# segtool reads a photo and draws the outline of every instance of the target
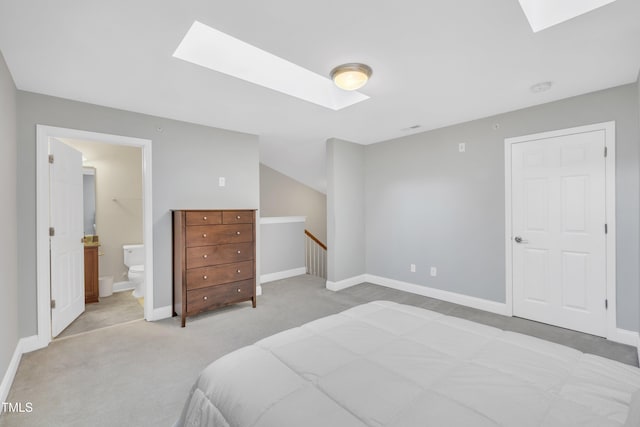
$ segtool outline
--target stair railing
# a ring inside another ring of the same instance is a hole
[[[326,279],[327,277],[327,246],[322,242],[308,230],[305,229],[305,261],[307,274],[317,276]]]

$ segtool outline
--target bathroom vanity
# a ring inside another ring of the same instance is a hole
[[[85,304],[99,302],[99,281],[98,258],[99,243],[94,244],[85,242],[84,251],[84,276],[85,298]]]
[[[250,300],[256,308],[255,227],[255,210],[174,210],[173,215],[173,258],[174,314],[181,316],[181,326],[185,327],[186,317],[227,305]]]

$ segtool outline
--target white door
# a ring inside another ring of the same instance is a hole
[[[512,211],[513,307],[514,315],[600,336],[606,336],[606,257],[605,130],[592,131],[520,142],[512,144]]]
[[[50,225],[54,230],[54,234],[50,239],[51,275],[51,292],[52,306],[51,313],[52,337],[57,336],[84,311],[84,246],[82,242],[83,236],[83,196],[82,153],[55,139],[51,138],[49,142],[49,152],[53,157],[53,163],[50,163]]]

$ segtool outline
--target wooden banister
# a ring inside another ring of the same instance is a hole
[[[306,228],[304,231],[307,236],[325,250],[327,250],[327,246],[323,243],[315,236],[308,230]]]

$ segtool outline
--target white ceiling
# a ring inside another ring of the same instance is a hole
[[[325,186],[325,140],[332,137],[368,144],[406,135],[402,129],[419,124],[414,133],[636,81],[640,64],[640,0],[621,0],[534,34],[517,0],[473,0],[319,1],[281,0],[262,1],[168,0],[0,0],[0,48],[19,89],[260,135],[261,162],[322,191]],[[324,76],[336,65],[348,62],[364,62],[373,68],[373,77],[362,92],[371,98],[337,112],[171,57],[195,19]],[[551,91],[533,94],[528,87],[543,80],[555,82]]]

